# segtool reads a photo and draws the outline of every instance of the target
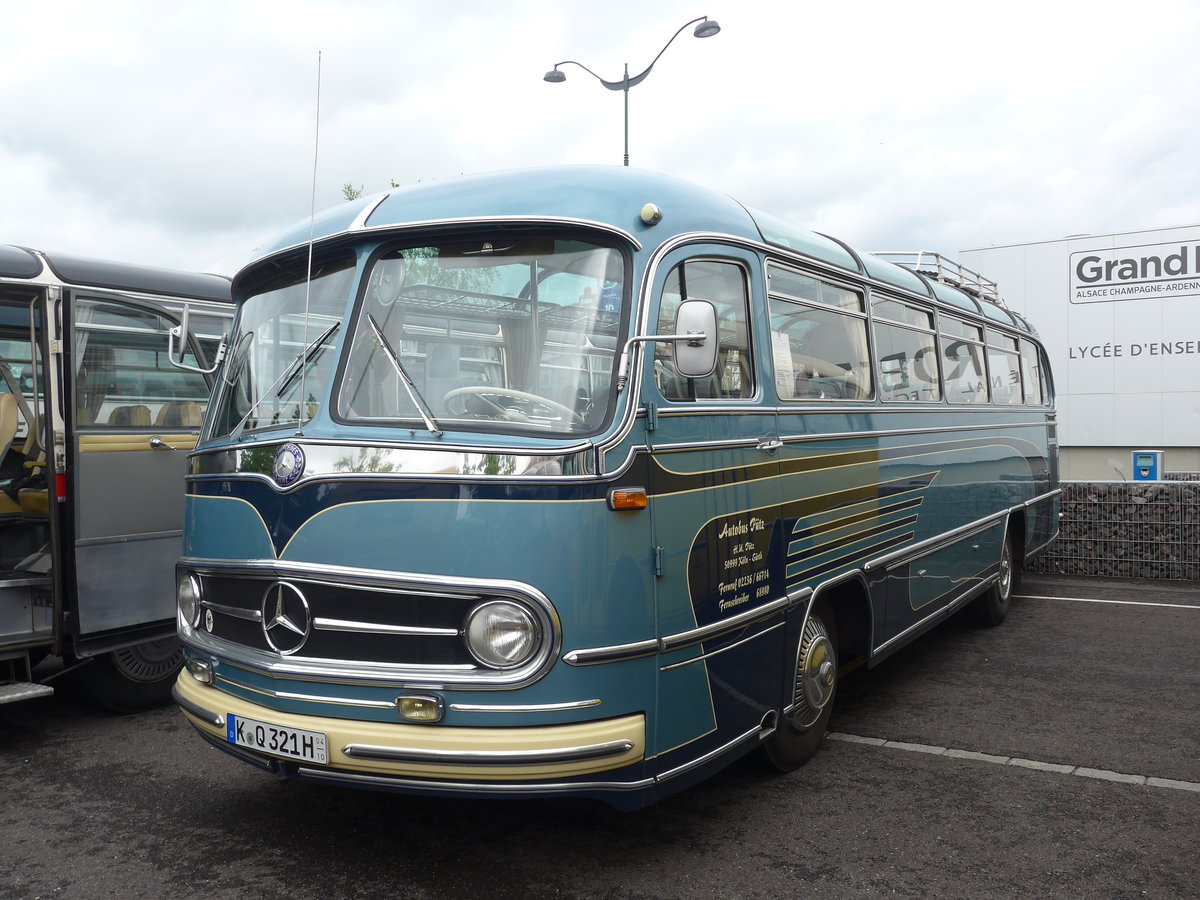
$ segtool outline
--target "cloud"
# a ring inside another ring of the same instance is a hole
[[[321,109],[316,206],[336,205],[347,182],[368,190],[519,166],[578,162],[620,164],[626,99],[572,66],[565,84],[545,84],[540,76],[557,61],[576,59],[610,80],[644,69],[681,24],[705,12],[723,24],[719,36],[698,41],[685,29],[628,98],[631,162],[708,185],[762,209],[836,235],[864,249],[914,247],[940,250],[1200,221],[1200,196],[1191,164],[1200,152],[1200,104],[1186,79],[1200,27],[1200,9],[1179,1],[1149,0],[1139,6],[1140,20],[1170,27],[1114,27],[1129,12],[1126,4],[1013,2],[999,7],[953,3],[809,5],[753,0],[700,7],[677,0],[548,6],[538,2],[437,4],[374,2],[220,2],[167,6],[142,0],[94,4],[69,2],[7,9],[0,73],[7,90],[0,102],[0,240],[174,267],[236,270],[254,248],[307,214],[312,203],[318,52],[321,60]]]

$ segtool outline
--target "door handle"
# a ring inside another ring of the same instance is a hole
[[[177,447],[169,445],[159,436],[156,435],[150,438],[150,448],[153,450],[177,450]]]
[[[783,441],[778,438],[770,438],[762,440],[758,445],[756,449],[768,453],[773,453],[783,447]]]

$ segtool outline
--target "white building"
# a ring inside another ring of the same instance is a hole
[[[963,264],[996,281],[1007,305],[1026,316],[1038,329],[1049,353],[1057,391],[1064,480],[1130,480],[1132,450],[1158,449],[1165,452],[1163,471],[1200,471],[1200,225],[1119,234],[1074,236],[1060,240],[966,250],[959,255]]]

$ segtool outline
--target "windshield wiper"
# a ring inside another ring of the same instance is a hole
[[[436,423],[432,411],[420,393],[397,355],[375,320],[372,314],[367,314],[367,321],[380,345],[389,361],[399,376],[411,400],[418,410],[428,431],[436,437],[440,437],[443,433]]]
[[[230,436],[232,440],[238,440],[245,425],[265,398],[273,394],[275,400],[279,398],[308,364],[312,362],[324,348],[324,344],[340,327],[341,322],[335,322],[296,356],[293,360],[268,388],[251,406],[232,431]],[[301,417],[299,413],[305,399],[299,398],[297,422]]]

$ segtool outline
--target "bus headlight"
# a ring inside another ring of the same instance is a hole
[[[198,627],[201,611],[201,593],[199,579],[195,574],[186,574],[179,579],[177,587],[177,599],[179,611],[182,618],[192,628]]]
[[[481,664],[490,668],[506,669],[521,665],[529,661],[538,650],[541,642],[541,630],[535,616],[522,605],[508,600],[492,600],[475,607],[467,617],[465,632],[466,644],[473,657]]]

